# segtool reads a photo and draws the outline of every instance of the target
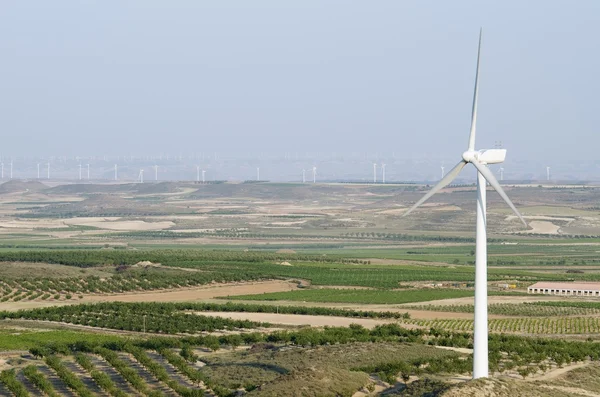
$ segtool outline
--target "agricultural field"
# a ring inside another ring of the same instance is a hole
[[[456,396],[481,384],[468,381],[472,365],[474,253],[474,186],[449,187],[409,218],[400,218],[405,209],[422,195],[427,187],[415,185],[226,183],[88,184],[47,186],[39,182],[13,180],[0,185],[0,395],[31,396],[235,396]],[[576,385],[569,379],[600,373],[600,302],[599,298],[527,295],[527,286],[539,281],[600,282],[600,209],[597,186],[555,187],[506,186],[531,226],[523,228],[494,193],[489,201],[489,291],[490,369],[494,379],[484,386],[500,395],[527,395],[571,396],[599,394],[600,388],[591,381]]]
[[[473,295],[472,291],[456,289],[417,289],[395,290],[329,289],[307,289],[307,290],[276,293],[268,293],[257,295],[243,295],[232,297],[229,299],[243,300],[276,301],[329,302],[340,303],[390,304],[398,304],[456,298],[468,297]]]

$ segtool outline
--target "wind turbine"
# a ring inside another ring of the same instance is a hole
[[[314,165],[312,169],[313,175],[313,183],[316,183],[316,177],[317,167],[315,166]]]
[[[13,179],[13,161],[11,158],[10,165],[10,179]]]
[[[306,171],[304,168],[302,171],[302,183],[305,183],[306,181],[305,174],[306,176]]]
[[[40,177],[40,163],[37,163],[37,178],[39,181]]]
[[[377,177],[376,179],[377,165],[376,163],[373,163],[373,183],[376,183]]]
[[[202,170],[202,183],[205,183],[205,175],[206,171],[204,170]]]
[[[47,165],[47,179],[50,179],[50,162],[48,162]]]
[[[445,174],[445,168],[442,164],[441,169],[441,175],[442,179],[444,178]]]
[[[200,180],[200,168],[201,167],[197,166],[196,165],[197,175],[196,181],[199,182]]]
[[[80,162],[79,167],[79,180],[83,179],[82,178],[82,165]]]
[[[144,169],[140,169],[139,177],[138,178],[141,184],[142,183],[143,185],[144,181],[143,177],[144,173]]]
[[[114,180],[117,181],[118,179],[118,167],[116,163],[114,166]]]
[[[90,179],[90,165],[88,162],[87,167],[87,178],[89,182]]]
[[[1,179],[4,179],[4,163],[2,163],[4,162],[0,163],[1,171]]]
[[[462,155],[462,160],[436,185],[424,196],[407,211],[402,216],[406,216],[437,192],[452,182],[466,165],[470,163],[477,169],[477,196],[476,219],[476,253],[475,276],[475,292],[473,362],[473,379],[488,377],[489,364],[488,359],[488,325],[487,290],[487,249],[486,220],[486,181],[492,186],[523,223],[526,227],[527,225],[525,221],[506,194],[486,164],[498,164],[504,161],[506,154],[506,149],[492,149],[475,151],[475,145],[477,109],[479,70],[481,45],[481,32],[480,32],[473,102],[471,125],[468,148]]]
[[[548,165],[546,168],[547,177],[547,181],[550,181],[550,168]]]
[[[260,181],[260,169],[261,168],[257,167],[257,175],[256,180],[259,181]]]
[[[156,165],[154,166],[155,174],[155,181],[158,181],[158,165]]]
[[[503,181],[503,177],[504,169],[503,167],[500,167],[498,171],[500,175],[500,181]]]
[[[381,164],[382,172],[382,183],[385,184],[385,166],[387,166],[383,163]]]

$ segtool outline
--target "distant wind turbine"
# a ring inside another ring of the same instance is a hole
[[[316,183],[316,179],[317,167],[315,166],[314,165],[312,169],[313,175],[313,183]]]
[[[80,162],[79,167],[79,180],[82,180],[82,165]]]
[[[500,181],[503,181],[504,169],[503,167],[500,167],[498,171],[500,175]]]
[[[39,181],[40,177],[40,163],[37,163],[37,178]]]
[[[386,164],[382,163],[381,165],[382,171],[382,183],[385,184],[385,170]]]
[[[550,181],[550,168],[548,165],[546,168],[547,177],[547,181]]]
[[[50,162],[48,162],[47,165],[47,179],[50,179]]]
[[[202,170],[202,183],[205,183],[205,175],[206,171],[204,170]]]
[[[155,174],[155,181],[158,181],[158,165],[156,165],[154,166]]]
[[[256,180],[259,181],[260,181],[260,169],[261,168],[257,167],[257,175]]]
[[[10,165],[10,179],[13,179],[13,161],[11,158]]]
[[[114,180],[117,181],[118,179],[118,165],[116,164],[114,164]]]
[[[87,180],[90,180],[90,165],[88,162],[87,167]]]
[[[4,179],[4,163],[2,163],[4,162],[0,163],[1,171],[1,179]]]
[[[526,227],[526,222],[506,194],[487,165],[503,163],[506,155],[506,149],[475,150],[479,70],[481,43],[481,32],[480,34],[473,102],[470,136],[467,151],[463,152],[461,161],[436,185],[432,189],[407,211],[402,216],[406,216],[441,189],[450,184],[467,164],[472,164],[477,170],[476,240],[475,287],[473,362],[473,379],[488,377],[489,366],[488,337],[487,277],[486,188],[487,182],[494,188]]]
[[[196,176],[196,181],[199,182],[200,180],[200,167],[198,166],[196,166],[197,175]]]
[[[442,179],[444,178],[445,174],[445,168],[442,164],[441,169],[441,175]]]
[[[140,169],[139,177],[138,178],[141,184],[142,183],[143,185],[144,181],[143,177],[144,175],[144,169]]]
[[[306,181],[305,175],[306,171],[304,168],[302,171],[302,182],[305,183]]]
[[[376,163],[373,163],[373,183],[376,183],[377,177],[376,179],[377,165]]]

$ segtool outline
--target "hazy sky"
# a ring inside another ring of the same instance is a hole
[[[600,0],[480,1],[338,1],[108,0],[86,1],[4,0],[0,6],[0,152],[4,155],[87,155],[185,153],[224,151],[339,152],[375,151],[409,155],[458,157],[467,145],[478,30],[484,28],[482,59],[478,147],[493,146],[495,140],[502,140],[512,159],[543,161],[559,154],[562,159],[598,159],[600,111]]]

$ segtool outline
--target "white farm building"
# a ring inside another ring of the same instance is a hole
[[[585,283],[581,282],[577,283],[569,282],[538,282],[528,287],[526,291],[530,294],[563,295],[574,296],[595,296],[600,297],[600,283]]]

